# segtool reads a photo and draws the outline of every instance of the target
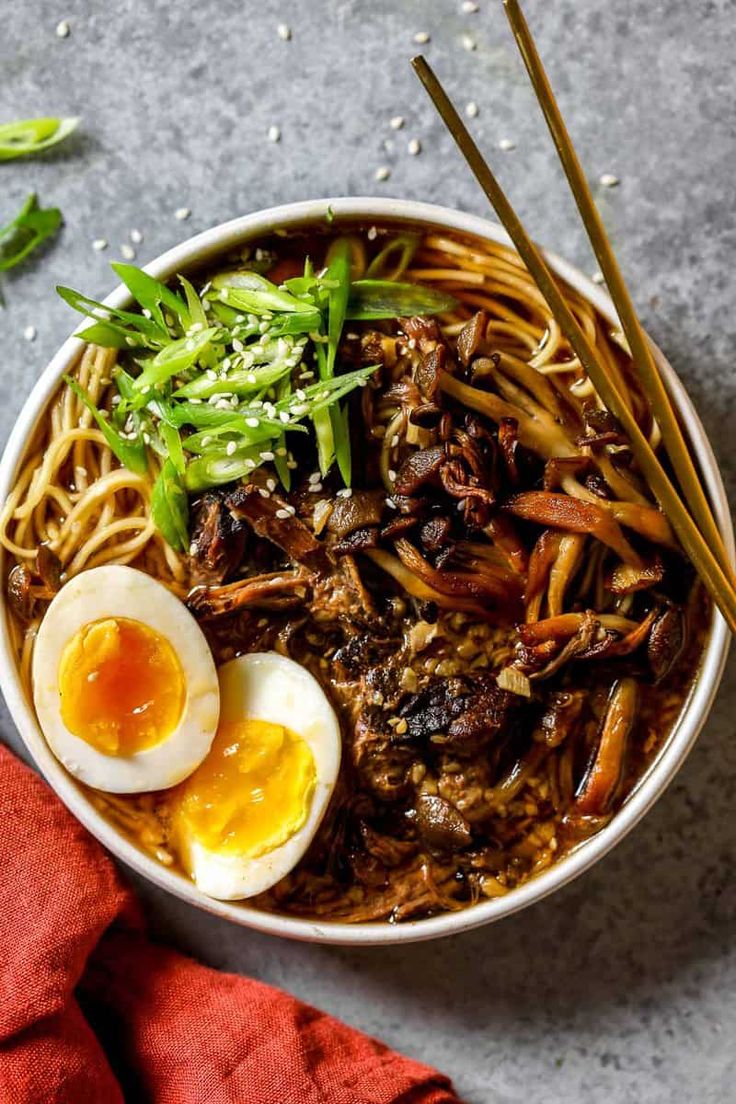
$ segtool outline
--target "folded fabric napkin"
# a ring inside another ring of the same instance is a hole
[[[286,994],[254,980],[216,972],[148,939],[136,900],[108,856],[37,776],[0,746],[0,1103],[14,1104],[298,1104],[458,1104],[447,1078]]]

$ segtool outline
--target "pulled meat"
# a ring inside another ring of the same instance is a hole
[[[246,543],[246,528],[229,510],[223,493],[212,492],[202,496],[193,504],[190,555],[190,575],[194,585],[210,585],[221,584],[234,574],[242,562]]]
[[[327,562],[324,547],[302,521],[294,513],[288,502],[279,496],[251,483],[237,488],[226,497],[227,508],[234,519],[248,524],[259,537],[266,539],[283,550],[290,559],[316,570],[324,569]]]

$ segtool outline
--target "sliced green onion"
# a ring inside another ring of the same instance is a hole
[[[141,439],[129,440],[125,438],[111,425],[109,420],[97,408],[87,392],[73,379],[65,374],[64,380],[73,392],[90,412],[109,446],[119,461],[130,470],[138,474],[146,474],[148,470],[148,465],[145,445]]]
[[[56,208],[43,209],[39,207],[35,193],[30,193],[18,214],[7,224],[0,228],[0,271],[6,271],[21,263],[28,255],[58,230],[61,224],[61,211]]]
[[[191,323],[190,313],[184,301],[164,284],[152,277],[143,270],[133,265],[115,262],[111,266],[143,310],[148,311],[153,319],[164,332],[169,333],[161,308],[162,305],[166,306],[177,318],[183,329],[187,329]]]
[[[188,530],[189,510],[187,493],[183,481],[171,459],[165,462],[153,487],[151,498],[151,515],[154,523],[171,547],[181,552],[188,551]]]
[[[78,125],[79,119],[74,116],[64,118],[41,118],[16,121],[0,125],[0,161],[36,154],[57,144],[70,135]]]
[[[397,281],[410,265],[419,243],[419,235],[408,233],[394,236],[373,259],[366,269],[365,275],[366,279],[379,279]],[[393,267],[389,267],[391,260],[397,255]]]
[[[95,323],[103,322],[108,329],[117,333],[124,339],[131,338],[131,342],[125,344],[137,344],[141,335],[152,345],[160,345],[170,339],[168,331],[164,331],[152,320],[138,313],[109,307],[70,288],[59,285],[55,288],[61,298],[77,311],[93,319]],[[86,330],[82,330],[79,336],[86,337]]]
[[[161,383],[187,370],[199,359],[204,351],[221,331],[216,327],[210,327],[194,335],[178,339],[163,347],[149,363],[135,382],[135,388],[140,393],[145,393],[148,388]]]
[[[241,450],[233,455],[203,456],[189,463],[186,470],[184,481],[187,490],[191,493],[199,492],[206,489],[231,482],[251,473],[260,464],[260,450],[255,448]]]
[[[387,280],[363,279],[352,283],[346,317],[351,320],[375,320],[400,317],[435,315],[455,309],[458,304],[452,296],[444,292],[418,284],[400,283]]]
[[[178,430],[162,421],[160,424],[160,430],[162,439],[167,451],[168,457],[179,475],[183,475],[186,467],[186,463],[181,436]]]
[[[312,312],[315,305],[300,300],[288,293],[280,290],[277,286],[260,274],[249,271],[239,271],[220,274],[212,279],[212,286],[219,292],[221,300],[227,304],[252,313],[261,314],[272,312]]]

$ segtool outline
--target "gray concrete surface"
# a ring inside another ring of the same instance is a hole
[[[425,51],[460,102],[476,100],[482,109],[473,127],[538,238],[588,269],[594,268],[496,0],[480,0],[480,13],[463,15],[457,0],[308,0],[201,0],[197,5],[166,0],[24,0],[0,0],[0,119],[75,112],[85,117],[78,136],[42,159],[1,165],[0,214],[8,217],[31,187],[64,210],[66,225],[56,244],[3,283],[0,433],[4,439],[34,379],[74,322],[52,289],[60,280],[100,296],[112,287],[108,266],[133,227],[146,235],[137,253],[142,262],[197,230],[274,202],[332,194],[382,194],[423,198],[482,213],[485,205],[407,67],[415,31],[431,33]],[[591,874],[521,916],[457,939],[400,949],[352,951],[296,945],[233,928],[141,886],[157,931],[211,964],[273,981],[450,1073],[469,1102],[718,1104],[735,1099],[736,1066],[735,689],[732,668],[707,728],[677,781],[638,830]],[[600,194],[603,210],[647,325],[684,378],[710,432],[732,495],[736,458],[734,345],[736,3],[732,0],[527,0],[527,10],[591,178],[612,171],[621,184]],[[408,157],[405,143],[414,136],[423,142],[420,156]],[[282,20],[292,27],[292,41],[280,41],[276,28]],[[107,253],[94,253],[90,242],[103,236],[111,242]],[[175,221],[174,210],[186,204],[193,212],[187,222]],[[393,169],[386,184],[373,182],[376,167]],[[3,713],[2,736],[17,746],[17,738]],[[61,18],[72,24],[68,39],[54,34]],[[271,124],[281,126],[281,143],[266,140]],[[396,113],[407,119],[398,134],[388,127]],[[33,345],[22,336],[29,323],[39,328]],[[504,136],[517,143],[510,153],[495,148]],[[462,34],[474,34],[478,49],[465,50]]]

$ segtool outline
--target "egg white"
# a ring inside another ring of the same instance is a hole
[[[224,664],[219,671],[222,723],[235,722],[250,718],[284,726],[307,743],[314,758],[316,783],[306,821],[302,827],[281,845],[255,858],[231,852],[221,853],[206,847],[194,836],[182,830],[178,833],[177,846],[180,859],[199,889],[208,896],[222,900],[244,899],[265,891],[281,879],[298,863],[310,844],[324,815],[338,775],[341,753],[340,727],[335,713],[318,681],[301,665],[275,652],[246,654]]]
[[[39,722],[51,750],[74,777],[94,788],[113,793],[133,793],[170,788],[191,774],[207,755],[217,729],[219,713],[219,685],[212,654],[200,627],[182,602],[151,576],[127,566],[105,565],[82,572],[64,585],[51,603],[41,623],[35,643],[32,670],[34,704]],[[76,633],[87,624],[109,618],[128,618],[146,625],[169,640],[182,668],[186,693],[182,715],[176,728],[161,743],[127,756],[108,756],[68,730],[62,719],[58,673],[63,650]]]

